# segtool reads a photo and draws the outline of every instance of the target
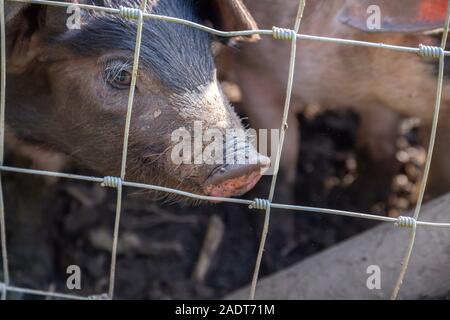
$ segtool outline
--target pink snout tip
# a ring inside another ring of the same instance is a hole
[[[204,190],[206,195],[216,197],[231,197],[243,195],[249,191],[258,183],[265,171],[267,171],[270,166],[270,159],[260,155],[257,164],[238,166],[227,169],[222,173],[217,174],[208,179],[207,184]]]

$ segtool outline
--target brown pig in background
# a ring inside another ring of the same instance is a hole
[[[299,40],[292,104],[288,130],[281,165],[286,181],[292,183],[296,176],[295,171],[300,146],[298,124],[295,114],[301,112],[307,105],[318,105],[324,108],[350,108],[360,114],[359,145],[368,150],[376,163],[395,163],[395,144],[399,120],[404,116],[413,116],[422,119],[424,133],[430,132],[435,101],[438,65],[437,59],[425,58],[409,53],[305,40]],[[447,8],[447,0],[398,0],[394,1],[374,0],[367,1],[345,0],[322,1],[312,0],[307,2],[300,30],[303,34],[376,42],[413,47],[421,45],[440,46]],[[235,79],[243,89],[243,106],[252,125],[257,128],[279,128],[283,111],[289,63],[290,45],[288,41],[284,43],[267,37],[256,44],[245,44],[233,54],[232,62]],[[274,26],[293,29],[299,0],[246,0],[245,3],[261,29],[270,29]],[[432,173],[438,178],[433,181],[434,191],[438,193],[448,190],[450,185],[450,170],[445,152],[449,149],[447,140],[449,129],[450,97],[449,84],[445,80],[442,102],[440,131]],[[371,15],[367,9],[372,5],[378,5],[381,13],[381,29],[371,30],[366,22]]]

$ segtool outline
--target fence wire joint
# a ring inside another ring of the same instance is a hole
[[[249,206],[250,209],[265,210],[266,210],[270,207],[271,203],[268,199],[265,199],[255,198],[251,204]]]
[[[138,20],[142,12],[140,9],[136,8],[133,8],[121,6],[120,7],[119,11],[121,16],[126,19],[137,20]]]
[[[417,220],[415,218],[407,216],[399,216],[397,220],[394,224],[396,227],[405,228],[413,228],[415,229],[417,224]]]
[[[419,47],[418,55],[422,57],[428,58],[432,58],[437,59],[441,57],[445,53],[443,49],[441,47],[422,45],[424,44],[420,44]]]
[[[295,39],[297,35],[297,33],[293,30],[289,29],[281,28],[274,26],[272,29],[273,33],[273,37],[277,40],[282,40],[291,41]]]
[[[111,299],[107,293],[103,293],[103,294],[96,295],[92,295],[88,296],[88,300],[111,300]]]
[[[122,179],[118,177],[117,177],[108,176],[103,178],[103,182],[101,184],[102,187],[114,188],[118,189],[117,188],[122,185]]]

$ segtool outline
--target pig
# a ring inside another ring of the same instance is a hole
[[[409,53],[305,40],[298,40],[293,97],[283,155],[281,159],[281,167],[285,183],[291,184],[295,181],[299,149],[299,124],[295,116],[309,106],[319,106],[324,109],[352,109],[360,115],[358,143],[362,150],[367,150],[376,164],[387,166],[395,162],[397,127],[400,119],[405,116],[419,117],[422,121],[424,132],[429,133],[432,120],[435,101],[438,65],[437,59],[425,58]],[[420,45],[440,46],[447,8],[447,0],[398,0],[394,1],[376,0],[335,0],[331,1],[307,0],[300,33],[306,34],[416,47]],[[280,127],[286,90],[290,50],[289,40],[283,43],[270,38],[265,38],[254,44],[242,44],[239,49],[227,54],[225,60],[233,72],[226,75],[241,86],[243,98],[242,105],[253,127],[267,129]],[[246,0],[245,4],[261,29],[270,29],[274,26],[293,29],[299,0]],[[445,81],[442,100],[440,137],[436,152],[449,150],[447,141],[450,107],[450,84]],[[433,168],[434,174],[438,177],[435,192],[448,191],[450,184],[450,171],[446,166],[449,157],[437,155]],[[370,5],[378,5],[381,13],[380,29],[373,29],[366,23],[373,13],[367,10]]]
[[[6,21],[7,80],[6,85],[6,132],[16,140],[46,150],[63,154],[82,166],[93,170],[105,176],[120,176],[120,171],[125,122],[137,28],[137,22],[123,17],[90,10],[81,10],[80,28],[67,28],[67,22],[71,16],[65,8],[36,4],[6,3],[5,17]],[[155,20],[146,20],[143,30],[141,51],[129,142],[126,180],[176,188],[194,193],[219,197],[241,196],[255,186],[264,171],[270,164],[268,158],[258,154],[252,144],[245,139],[232,145],[226,144],[224,154],[247,154],[245,163],[174,163],[173,158],[174,141],[172,133],[181,128],[192,134],[195,122],[201,122],[203,130],[214,129],[224,134],[228,129],[243,129],[242,123],[222,91],[217,79],[214,55],[217,44],[230,44],[240,41],[255,41],[257,36],[226,39],[215,37],[206,32],[178,24]],[[218,0],[149,0],[146,9],[148,13],[171,16],[209,25],[225,31],[258,28],[241,0],[222,1]],[[79,1],[70,2],[117,8],[121,6],[139,8],[142,1],[97,0]]]

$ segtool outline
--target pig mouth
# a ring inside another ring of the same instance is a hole
[[[222,174],[217,174],[207,179],[206,186],[203,191],[205,195],[216,197],[234,197],[243,195],[252,189],[258,182],[261,179],[262,175],[267,168],[264,166],[256,165],[250,169],[248,168],[243,168]]]
[[[261,175],[253,171],[250,175],[234,178],[217,185],[210,185],[206,187],[204,191],[206,195],[214,197],[226,197],[239,196],[244,194],[251,190],[257,183],[260,179]]]
[[[142,179],[143,176],[152,177],[158,176],[156,172],[159,172],[158,184],[167,187],[199,195],[224,198],[235,197],[241,196],[251,190],[258,183],[262,176],[270,167],[270,159],[260,155],[257,159],[254,164],[231,164],[219,165],[212,168],[208,168],[209,174],[201,180],[199,172],[206,169],[201,166],[191,167],[179,171],[163,167],[157,170],[152,166],[152,170],[156,170],[154,174],[150,174],[146,171],[136,175]],[[187,196],[155,191],[151,191],[150,193],[154,199],[165,199],[170,202],[178,202],[186,204],[199,204],[205,202]],[[147,182],[152,184],[156,183],[154,179]],[[190,170],[189,174],[185,175],[186,170]],[[218,201],[207,201],[210,202],[220,202]],[[148,170],[150,167],[145,166]]]

